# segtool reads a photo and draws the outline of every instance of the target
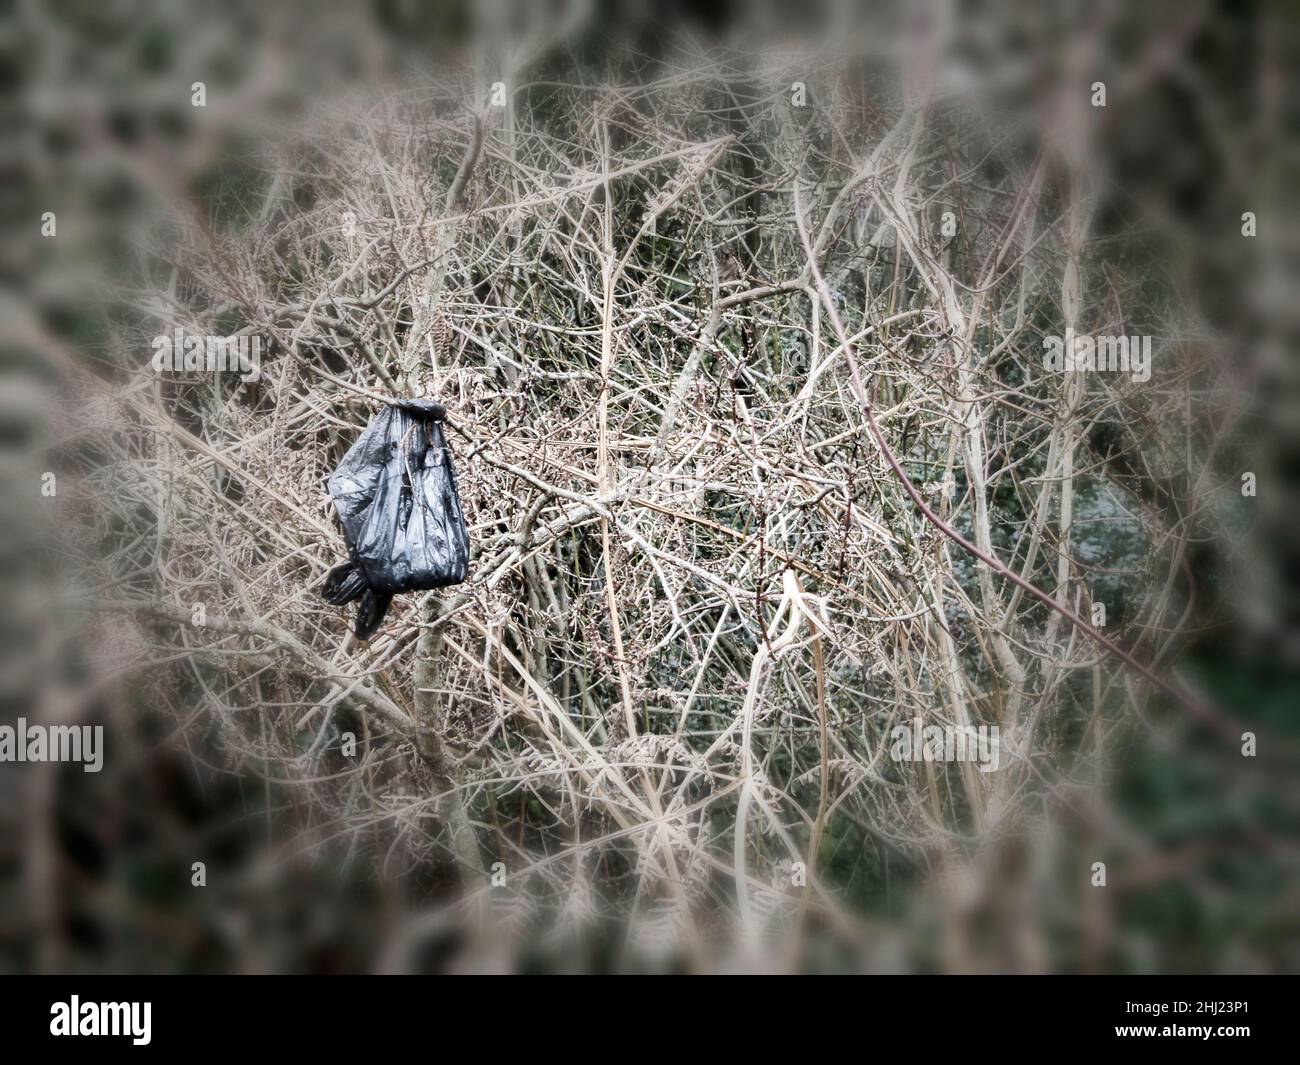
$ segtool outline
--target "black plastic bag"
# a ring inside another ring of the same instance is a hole
[[[321,595],[336,606],[360,599],[354,632],[361,639],[368,639],[381,623],[393,596],[406,591],[434,589],[462,582],[466,577],[469,551],[468,534],[456,487],[455,477],[441,424],[446,408],[433,401],[406,400],[385,406],[373,419],[328,479],[328,491],[334,502],[348,547],[349,560],[330,571]]]

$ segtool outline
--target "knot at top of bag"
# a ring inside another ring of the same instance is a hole
[[[440,421],[444,420],[446,413],[446,409],[444,405],[436,401],[430,400],[406,399],[393,401],[390,405],[411,414],[428,419]]]

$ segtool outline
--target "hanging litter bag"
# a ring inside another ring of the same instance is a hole
[[[349,551],[349,561],[330,570],[321,595],[336,606],[360,599],[354,632],[361,639],[368,639],[379,626],[395,593],[443,587],[465,581],[470,543],[442,425],[445,408],[435,401],[406,400],[390,404],[377,413],[328,479],[328,492],[336,507]]]

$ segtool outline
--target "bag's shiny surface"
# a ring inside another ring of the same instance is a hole
[[[379,411],[328,479],[328,488],[342,525],[351,561],[333,569],[322,592],[327,601],[340,605],[365,594],[357,621],[357,636],[365,639],[378,627],[391,596],[406,591],[432,589],[462,582],[467,575],[469,550],[468,533],[457,491],[455,476],[441,424],[446,409],[436,402],[412,400],[391,404]]]

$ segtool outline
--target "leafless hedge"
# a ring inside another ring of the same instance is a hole
[[[254,130],[220,191],[142,234],[137,273],[112,295],[136,307],[137,328],[116,338],[114,390],[87,381],[85,413],[107,449],[82,469],[84,560],[94,575],[102,629],[152,663],[145,677],[184,735],[218,725],[234,771],[289,784],[301,800],[279,845],[311,852],[339,845],[389,879],[441,868],[461,883],[423,921],[564,937],[613,917],[638,951],[801,950],[811,930],[831,942],[889,944],[892,929],[853,901],[897,882],[916,885],[914,928],[934,919],[945,956],[978,965],[972,915],[1014,912],[1025,937],[998,946],[1029,968],[1042,963],[1048,921],[1018,920],[1051,897],[1078,897],[1088,874],[1049,857],[1063,819],[1093,831],[1111,817],[1097,783],[1113,746],[1144,721],[1154,676],[1175,721],[1222,720],[1160,672],[1179,640],[1188,541],[1213,521],[1198,505],[1213,438],[1188,448],[1188,400],[1222,384],[1199,379],[1174,310],[1144,271],[1114,268],[1097,242],[1087,154],[1094,116],[1085,91],[1049,95],[1049,136],[1026,138],[928,84],[922,55],[900,81],[833,56],[762,53],[745,61],[695,54],[639,82],[591,83],[522,62],[505,70],[506,106],[491,105],[495,68],[461,69],[371,94],[322,98],[299,121]],[[396,394],[442,400],[475,552],[469,582],[455,589],[399,598],[379,635],[361,646],[317,590],[344,551],[323,482],[379,403]],[[1066,331],[1155,335],[1155,376],[1045,372],[1042,335]],[[262,342],[261,375],[156,373],[148,363],[152,338],[176,331]],[[999,768],[891,758],[893,729],[923,724],[999,727]],[[1080,621],[1096,627],[1150,673],[1123,664]]]

